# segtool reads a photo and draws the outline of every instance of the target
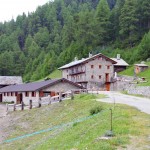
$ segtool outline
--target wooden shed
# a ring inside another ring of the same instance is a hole
[[[147,70],[149,66],[145,64],[141,64],[143,63],[139,64],[135,64],[134,67],[135,65],[134,70],[136,74],[137,74],[146,70],[146,68]]]

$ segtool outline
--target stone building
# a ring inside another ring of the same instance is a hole
[[[20,76],[0,76],[0,88],[11,85],[18,84],[22,84],[23,82],[22,81],[22,77]]]
[[[3,88],[0,89],[0,101],[3,102],[12,102],[19,104],[23,101],[24,103],[28,105],[29,104],[29,100],[33,100],[31,101],[36,102],[38,101],[40,97],[45,97],[49,95],[52,96],[58,95],[58,93],[63,92],[61,93],[71,90],[78,90],[83,88],[77,84],[66,79],[62,78],[63,79],[44,80],[46,81],[34,82],[30,83],[22,84],[7,86]]]
[[[117,62],[100,53],[99,54],[92,56],[90,53],[88,58],[83,58],[80,60],[79,61],[76,57],[74,61],[59,68],[61,71],[62,69],[62,74],[63,78],[65,78],[71,81],[79,84],[84,87],[88,89],[99,90],[102,88],[106,88],[106,90],[110,90],[110,83],[114,81],[114,64],[118,63]]]
[[[139,64],[135,64],[134,67],[135,65],[134,70],[136,74],[137,74],[146,70],[146,68],[147,70],[149,66],[143,63]]]
[[[116,58],[110,58],[118,63],[114,64],[114,72],[118,72],[117,73],[122,71],[126,69],[127,69],[127,68],[129,65],[127,62],[120,57],[120,53],[119,55],[118,53]]]

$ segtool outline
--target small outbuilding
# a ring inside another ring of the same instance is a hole
[[[135,65],[134,70],[136,74],[137,74],[146,70],[146,68],[147,70],[149,66],[143,63],[139,64],[135,64],[134,67]]]
[[[66,92],[70,90],[78,90],[82,89],[82,87],[75,83],[68,80],[64,78],[60,78],[62,79],[44,80],[46,81],[34,82],[30,83],[22,84],[7,86],[3,88],[0,89],[0,101],[3,102],[11,102],[13,101],[14,103],[19,104],[23,101],[24,103],[28,105],[30,100],[34,101],[32,102],[36,102],[42,97],[53,96],[58,95],[61,91],[61,93]]]
[[[117,54],[117,58],[110,58],[118,63],[114,64],[114,72],[118,72],[117,73],[127,69],[127,68],[129,65],[127,62],[120,57],[120,54]]]

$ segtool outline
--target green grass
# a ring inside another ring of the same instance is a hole
[[[129,67],[125,70],[119,73],[121,75],[133,76],[134,74],[134,66],[131,66]]]
[[[57,70],[53,71],[50,75],[46,76],[52,79],[57,78],[62,78],[62,72],[60,70]]]
[[[103,111],[89,119],[79,123],[75,123],[62,128],[47,132],[37,135],[8,143],[0,145],[0,149],[9,150],[23,150],[27,149],[32,150],[45,150],[49,149],[56,150],[85,150],[83,149],[92,150],[113,150],[121,147],[125,147],[132,144],[133,140],[138,137],[139,141],[136,146],[139,147],[147,144],[147,136],[149,136],[150,130],[150,119],[149,115],[144,114],[133,108],[125,105],[116,105],[115,109],[113,109],[113,130],[115,135],[112,139],[108,140],[99,140],[99,137],[103,136],[110,128],[110,112],[109,108],[114,108],[112,104],[108,104],[96,101],[99,95],[85,94],[80,95],[76,95],[74,100],[67,100],[60,103],[53,104],[48,106],[44,106],[40,108],[36,108],[31,110],[13,112],[7,116],[11,119],[11,123],[6,127],[5,132],[9,134],[7,139],[13,138],[18,136],[49,128],[58,125],[66,123],[85,117],[90,116],[90,110],[97,107],[102,107],[104,111]]]

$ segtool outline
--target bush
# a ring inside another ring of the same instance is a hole
[[[103,109],[103,107],[101,106],[96,106],[96,107],[91,109],[90,111],[90,115],[93,115],[98,113],[102,111]]]

